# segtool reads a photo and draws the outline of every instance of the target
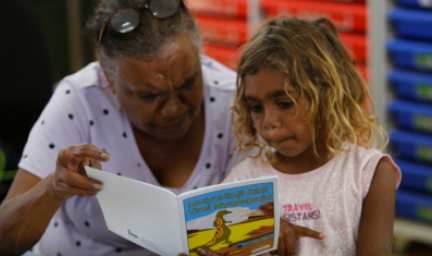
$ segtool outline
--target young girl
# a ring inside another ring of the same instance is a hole
[[[359,73],[341,44],[334,26],[328,19],[322,18],[313,22],[279,17],[267,22],[246,46],[238,71],[238,84],[236,100],[233,110],[234,129],[242,151],[246,151],[254,147],[260,147],[260,154],[254,158],[248,158],[235,167],[225,182],[242,180],[274,174],[279,176],[280,211],[282,218],[296,225],[322,232],[326,239],[299,238],[296,247],[297,255],[390,255],[392,246],[394,207],[396,189],[401,179],[401,172],[389,156],[373,148],[379,141],[385,146],[387,142],[387,135],[374,114],[365,110],[366,104],[371,101],[367,85]],[[279,244],[289,240],[280,238]]]

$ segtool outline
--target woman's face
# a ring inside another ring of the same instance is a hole
[[[114,64],[118,71],[110,83],[110,87],[117,97],[121,106],[132,125],[139,130],[153,137],[167,140],[180,138],[185,135],[202,108],[203,90],[201,67],[198,50],[188,35],[181,35],[166,42],[157,53],[151,55],[146,58],[135,60],[117,59]]]

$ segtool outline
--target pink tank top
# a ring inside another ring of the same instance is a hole
[[[366,149],[358,146],[355,151],[335,157],[319,168],[303,174],[285,174],[276,170],[266,161],[264,157],[255,159],[249,158],[238,164],[223,182],[229,182],[249,179],[263,176],[274,175],[279,175],[279,186],[280,208],[281,217],[297,225],[306,227],[324,234],[325,240],[317,240],[310,238],[300,238],[297,242],[298,255],[310,256],[315,255],[329,255],[333,256],[342,255],[356,255],[356,248],[359,226],[362,210],[362,203],[368,192],[375,170],[380,159],[384,159],[392,165],[396,175],[396,181],[395,188],[397,188],[401,180],[401,172],[389,155],[384,154],[376,149]]]

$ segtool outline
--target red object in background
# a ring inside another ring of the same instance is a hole
[[[288,16],[295,16],[300,19],[304,19],[311,20],[322,17],[330,18],[339,31],[346,32],[351,32],[355,31],[362,32],[366,32],[367,9],[364,4],[356,3],[336,2],[326,1],[282,0],[261,0],[261,6],[269,16],[275,16],[283,13]]]
[[[240,54],[237,48],[223,46],[208,44],[204,44],[201,49],[201,52],[206,55],[212,58],[231,69],[236,70],[237,68],[237,60],[240,60]]]
[[[247,17],[247,0],[184,0],[188,8],[194,13],[209,14],[226,16],[231,17]]]
[[[363,65],[359,65],[361,64],[357,65],[356,66],[360,74],[362,75],[366,82],[367,83],[369,84],[369,88],[370,88],[369,77],[369,72],[367,66]]]
[[[213,17],[201,15],[195,15],[195,19],[197,22],[198,27],[206,42],[207,41],[237,46],[246,43],[247,39],[247,21],[240,19],[229,19],[225,18]]]
[[[238,46],[247,43],[247,24],[245,20],[237,19],[231,19],[216,17],[212,17],[201,15],[195,15],[199,30],[203,36],[205,41],[228,45]],[[340,33],[339,35],[350,56],[357,61],[366,61],[367,53],[367,43],[366,36],[359,34]]]
[[[347,51],[353,60],[363,62],[367,61],[367,38],[365,35],[359,34],[339,33],[339,36]]]

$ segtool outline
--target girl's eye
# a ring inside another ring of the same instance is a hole
[[[284,102],[279,102],[278,105],[282,108],[286,109],[289,108],[294,104],[293,101],[282,101]]]
[[[262,110],[262,106],[260,105],[253,105],[255,106],[250,106],[249,109],[249,111],[254,112],[258,112]]]

